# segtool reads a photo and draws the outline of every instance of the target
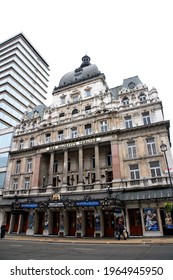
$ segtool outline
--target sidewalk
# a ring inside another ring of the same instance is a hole
[[[36,235],[32,236],[26,235],[20,235],[14,234],[8,235],[8,233],[5,237],[6,240],[23,241],[47,242],[50,243],[67,243],[80,244],[78,243],[85,244],[87,243],[92,244],[173,244],[173,236],[159,237],[130,237],[126,240],[122,239],[118,240],[114,238],[86,238],[66,237],[48,236]]]

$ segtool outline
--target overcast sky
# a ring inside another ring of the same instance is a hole
[[[80,66],[82,57],[87,53],[91,59],[91,63],[96,64],[100,71],[104,73],[109,87],[117,86],[122,84],[123,79],[138,75],[142,82],[147,85],[150,89],[154,86],[158,91],[159,96],[163,103],[164,108],[165,118],[171,120],[171,141],[173,146],[173,97],[172,81],[173,51],[173,29],[172,0],[86,0],[32,0],[28,1],[18,0],[7,0],[1,1],[0,8],[1,12],[0,19],[0,43],[21,32],[26,36],[31,43],[49,64],[50,70],[50,77],[47,106],[52,103],[52,93],[54,86],[58,86],[60,78],[68,72]]]

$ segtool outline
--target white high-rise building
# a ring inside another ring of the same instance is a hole
[[[8,159],[8,153],[10,148],[13,131],[13,127],[19,123],[24,113],[37,105],[43,104],[46,99],[46,95],[48,86],[49,72],[49,66],[45,60],[32,45],[24,35],[21,33],[1,43],[0,44],[0,189],[3,187]]]

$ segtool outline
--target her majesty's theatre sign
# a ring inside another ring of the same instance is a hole
[[[58,145],[51,147],[46,148],[46,150],[53,150],[62,149],[74,147],[86,144],[92,144],[98,142],[100,142],[101,138],[91,138],[93,139],[88,139],[80,141],[70,143],[66,143],[64,144]]]

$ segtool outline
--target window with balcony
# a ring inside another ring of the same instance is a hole
[[[100,124],[101,128],[101,132],[104,132],[108,131],[108,126],[107,121],[101,121]]]
[[[125,106],[129,106],[129,101],[128,97],[125,97],[122,102],[123,102],[124,107]]]
[[[17,190],[18,188],[18,179],[16,178],[14,179],[13,180],[13,190]]]
[[[151,120],[149,112],[144,112],[143,114],[142,112],[143,124],[146,125],[151,124]]]
[[[45,136],[45,141],[46,143],[50,143],[51,141],[51,134],[49,133],[48,132]]]
[[[57,140],[60,141],[64,139],[64,132],[62,130],[58,132],[58,135],[57,138],[58,136]]]
[[[151,176],[152,178],[161,177],[161,173],[159,161],[152,161],[154,162],[150,162],[150,166]],[[152,179],[152,182],[155,182],[156,180],[157,179]]]
[[[26,179],[25,177],[24,185],[24,189],[29,189],[30,187],[30,178],[28,176]]]
[[[71,137],[73,138],[77,137],[77,127],[73,127],[72,129],[71,127]]]
[[[124,118],[125,122],[125,127],[128,128],[132,128],[132,120],[131,116],[127,116]]]
[[[140,184],[140,176],[138,164],[132,164],[134,165],[130,165],[130,171],[131,181],[131,185],[136,185]]]
[[[155,140],[154,137],[152,137],[147,139],[146,138],[147,143],[148,155],[155,155],[157,153],[156,150]]]
[[[31,172],[32,170],[32,159],[28,159],[27,162],[27,172]]]
[[[87,124],[86,126],[85,124],[85,135],[90,135],[91,133],[91,124]]]
[[[135,141],[131,141],[127,143],[128,147],[128,157],[129,159],[136,158],[136,148]]]
[[[16,173],[20,173],[21,163],[21,161],[19,160],[17,160],[16,163],[15,173],[18,174]]]

